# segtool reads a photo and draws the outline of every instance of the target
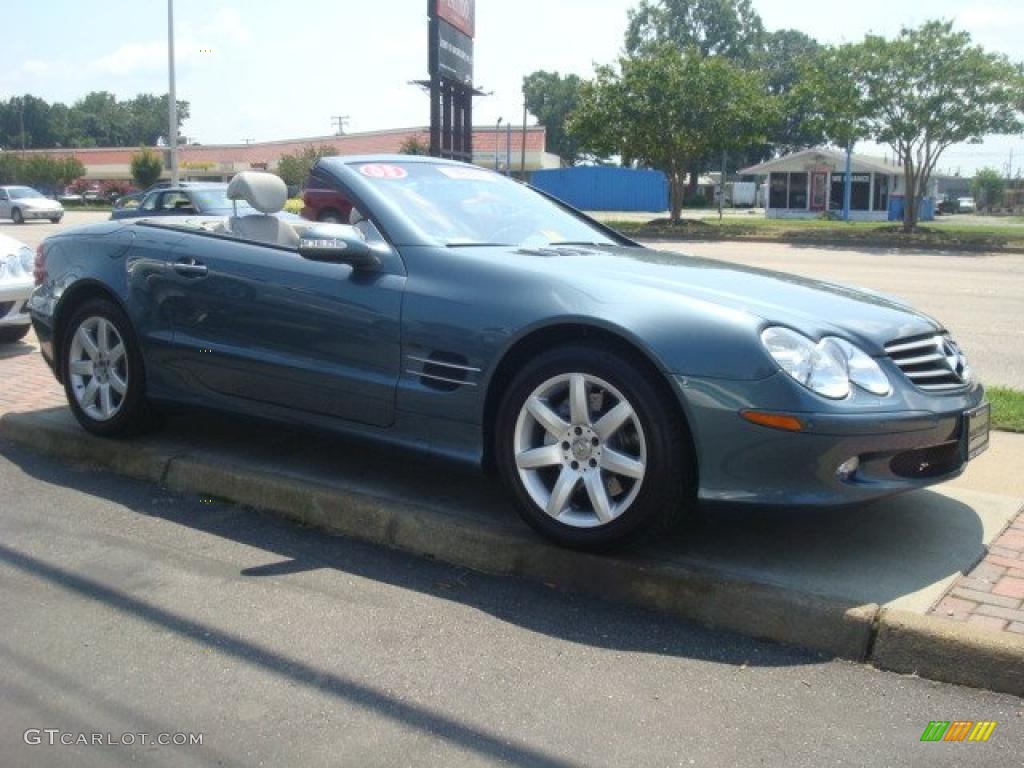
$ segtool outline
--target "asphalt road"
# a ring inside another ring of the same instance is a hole
[[[570,596],[512,579],[491,577],[323,534],[214,500],[180,497],[154,486],[57,463],[0,445],[0,766],[107,766],[120,764],[256,766],[299,765],[774,766],[1020,766],[1024,705],[1021,699],[896,675],[693,626],[671,618]],[[202,746],[117,745],[113,746],[48,746],[46,728],[73,740],[82,732],[121,742],[125,734],[202,733]],[[995,720],[999,723],[988,743],[920,743],[924,727],[935,719]],[[41,745],[24,744],[29,728],[43,732]]]
[[[939,253],[878,249],[855,249],[782,244],[721,242],[651,243],[660,249],[688,253],[874,289],[898,297],[940,320],[961,344],[976,371],[985,383],[1024,388],[1024,255],[990,255]],[[105,220],[110,214],[69,211],[60,226],[40,221],[18,226],[0,220],[0,231],[35,246],[53,232],[80,224]]]

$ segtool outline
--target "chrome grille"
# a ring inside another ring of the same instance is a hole
[[[946,335],[931,335],[894,341],[885,345],[885,352],[915,386],[925,391],[937,391],[958,389],[964,386],[970,378],[970,370],[966,359],[955,342]]]

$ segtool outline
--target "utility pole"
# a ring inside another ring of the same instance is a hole
[[[505,172],[506,176],[511,176],[511,147],[512,125],[510,120],[506,125],[506,165]]]
[[[525,182],[526,178],[525,172],[526,156],[527,130],[527,120],[528,114],[525,93],[524,95],[523,116],[522,133],[521,156],[520,170],[521,180]]]
[[[723,149],[721,160],[721,171],[719,189],[718,212],[720,221],[722,220],[726,185],[726,162],[727,156],[725,151]]]
[[[499,152],[500,130],[500,126],[503,121],[503,117],[498,117],[495,129],[495,153],[494,170],[499,171]]]
[[[168,0],[168,55],[169,77],[169,96],[168,100],[169,116],[169,135],[171,182],[172,186],[177,186],[179,182],[178,150],[178,125],[176,99],[175,69],[174,33],[173,10],[173,0]]]
[[[243,138],[243,143],[247,145],[254,143],[254,139],[252,138]]]
[[[332,116],[331,120],[332,122],[332,126],[336,127],[335,135],[340,136],[345,134],[345,128],[350,118],[346,115],[339,116]]]
[[[852,196],[852,150],[853,146],[852,142],[847,145],[846,154],[844,185],[843,221],[849,222]]]

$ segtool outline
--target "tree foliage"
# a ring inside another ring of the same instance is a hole
[[[536,117],[540,125],[545,126],[548,150],[558,154],[568,166],[576,165],[580,158],[579,141],[567,128],[568,117],[579,104],[582,81],[579,76],[572,74],[563,76],[558,73],[539,70],[525,77],[523,81],[523,91],[527,109]]]
[[[695,160],[728,152],[763,140],[765,130],[775,119],[775,100],[765,96],[765,84],[758,74],[743,70],[723,57],[707,57],[694,48],[684,51],[668,44],[641,55],[621,59],[618,67],[600,66],[593,81],[583,86],[579,107],[570,118],[570,128],[580,139],[582,146],[600,156],[614,155],[663,171],[669,178],[673,221],[678,221],[682,205],[685,174]]]
[[[1002,172],[994,168],[986,167],[978,170],[972,180],[971,189],[979,207],[995,208],[1002,204],[1007,185],[1007,181]]]
[[[327,145],[318,146],[308,145],[298,152],[282,155],[278,162],[275,173],[282,178],[289,187],[300,187],[304,185],[314,165],[323,157],[337,154],[337,150]]]
[[[638,7],[629,11],[625,43],[626,52],[631,55],[648,53],[667,43],[682,49],[695,49],[705,56],[719,55],[743,63],[750,62],[756,50],[761,46],[764,33],[763,23],[750,0],[643,0]]]
[[[103,91],[89,93],[69,107],[62,103],[49,104],[44,100],[27,94],[0,101],[0,147],[7,149],[65,148],[99,146],[121,146],[155,145],[158,139],[167,135],[168,119],[168,97],[164,95],[141,94],[129,100],[119,101],[113,94]],[[178,101],[179,130],[189,115],[189,102]]]
[[[985,135],[1024,132],[1021,108],[1024,97],[1024,67],[1010,62],[1005,55],[987,52],[973,43],[968,33],[954,30],[951,22],[930,21],[917,28],[905,28],[893,40],[869,34],[862,42],[833,49],[824,56],[818,90],[817,113],[829,139],[839,145],[864,137],[891,147],[903,166],[905,193],[904,227],[909,231],[917,225],[919,200],[927,191],[932,173],[944,151],[951,145],[964,142],[979,143]]]
[[[85,175],[85,167],[76,157],[55,157],[45,154],[30,153],[24,156],[10,152],[0,153],[0,184],[18,184],[41,188],[47,191],[53,191],[68,185]]]
[[[132,180],[135,185],[144,190],[156,182],[160,177],[163,171],[163,159],[159,153],[143,146],[139,151],[132,154],[130,164]]]
[[[402,142],[399,149],[399,154],[415,156],[424,156],[429,155],[430,149],[429,144],[419,136],[411,136]]]

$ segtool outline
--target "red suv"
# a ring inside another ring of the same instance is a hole
[[[301,216],[309,220],[336,223],[349,223],[352,205],[338,190],[323,188],[322,183],[312,176],[308,181],[303,196],[304,206],[301,211]]]

